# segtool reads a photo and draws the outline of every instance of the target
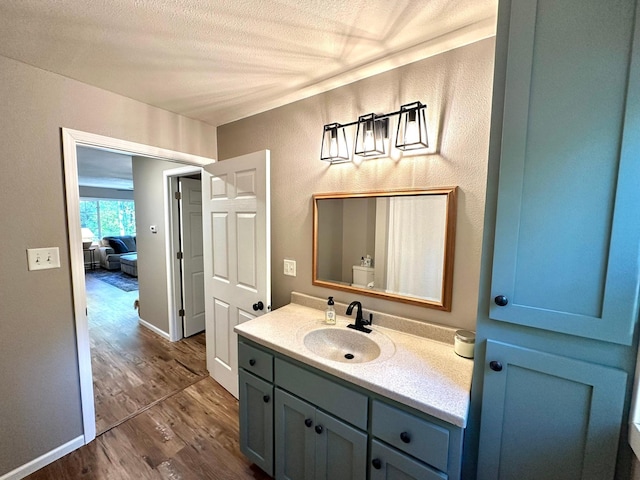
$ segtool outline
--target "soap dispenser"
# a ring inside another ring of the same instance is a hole
[[[335,325],[336,323],[336,315],[334,305],[333,297],[331,296],[329,297],[328,298],[327,307],[325,313],[325,323],[331,325]]]

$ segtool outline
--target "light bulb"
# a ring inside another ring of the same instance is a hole
[[[407,116],[407,120],[404,138],[404,143],[408,145],[418,143],[420,140],[420,135],[416,112],[415,110],[408,112]]]
[[[367,130],[365,131],[364,140],[364,152],[370,152],[374,150],[375,150],[375,142],[373,132],[372,130]]]

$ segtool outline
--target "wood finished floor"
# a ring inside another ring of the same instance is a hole
[[[138,291],[125,292],[88,274],[86,283],[89,326],[96,414],[96,432],[102,433],[165,397],[181,390],[198,380],[207,376],[204,333],[176,342],[169,342],[147,328],[139,326],[137,312],[132,305],[138,297]]]
[[[204,333],[179,342],[169,342],[139,324],[133,304],[138,292],[125,292],[88,275],[87,292],[97,430],[99,434],[96,440],[29,476],[28,480],[91,479],[169,479],[174,480],[207,479],[265,479],[270,478],[256,467],[251,465],[239,451],[238,434],[238,401],[207,375]]]

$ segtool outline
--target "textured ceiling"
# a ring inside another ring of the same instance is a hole
[[[112,0],[98,1],[76,0],[1,0],[0,5],[0,54],[158,107],[215,125],[219,125],[297,100],[493,35],[495,31],[497,0]]]

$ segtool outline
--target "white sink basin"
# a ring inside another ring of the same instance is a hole
[[[303,341],[305,347],[315,354],[329,360],[350,363],[363,363],[372,361],[378,358],[381,353],[381,349],[377,342],[368,336],[369,334],[345,328],[320,328],[309,332],[304,336]]]

